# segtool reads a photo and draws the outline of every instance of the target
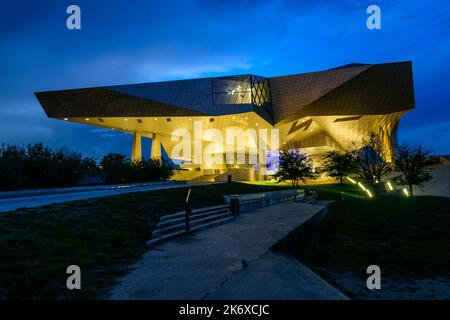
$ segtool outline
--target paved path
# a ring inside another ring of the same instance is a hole
[[[161,182],[137,184],[129,184],[105,186],[85,187],[66,188],[38,190],[35,193],[29,190],[23,191],[4,192],[0,193],[0,212],[12,211],[19,208],[28,207],[33,207],[56,203],[93,198],[122,194],[127,193],[182,187],[187,187],[186,183],[166,181],[168,182]]]
[[[135,269],[120,279],[118,285],[112,288],[110,298],[115,299],[282,299],[345,299],[346,297],[295,259],[269,250],[276,243],[324,207],[291,202],[287,202],[241,214],[235,221],[207,230],[164,243],[150,249],[134,267]]]
[[[443,165],[439,166],[435,166],[431,172],[432,179],[424,184],[422,188],[414,186],[414,191],[415,195],[430,195],[437,196],[450,197],[450,165]]]

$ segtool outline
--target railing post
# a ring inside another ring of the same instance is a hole
[[[188,193],[186,198],[185,207],[185,231],[188,233],[190,230],[190,217],[191,209],[189,203],[189,199],[191,190],[189,187]]]
[[[239,208],[240,204],[239,203],[239,198],[230,198],[230,207],[232,214],[236,216],[239,215]]]
[[[316,205],[318,201],[318,195],[313,189],[312,192],[312,197],[313,205]]]

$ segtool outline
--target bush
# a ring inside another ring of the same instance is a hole
[[[313,171],[313,164],[311,159],[308,154],[298,149],[292,149],[280,151],[279,166],[279,171],[273,176],[278,182],[285,181],[291,181],[292,185],[294,188],[298,187],[300,181],[304,182],[308,179],[312,178],[315,179],[315,175]]]
[[[106,155],[105,155],[101,161],[101,169],[107,183],[116,183],[139,182],[166,180],[172,175],[173,168],[167,161],[155,159],[144,160],[136,162],[132,162],[123,155],[116,153],[111,153]]]
[[[41,143],[35,143],[23,146],[0,144],[0,190],[12,190],[30,188],[43,188],[77,186],[82,178],[99,177],[99,180],[108,183],[144,182],[148,181],[167,180],[172,174],[172,167],[170,163],[155,159],[144,160],[133,164],[126,156],[118,153],[109,153],[102,158],[99,167],[93,158],[83,157],[80,153],[67,151],[63,149],[52,150]]]
[[[13,189],[17,189],[26,186],[26,175],[25,170],[27,159],[25,148],[12,145],[6,145],[2,144],[0,148],[0,190]]]
[[[100,163],[100,168],[103,174],[106,183],[121,183],[126,181],[130,177],[131,171],[131,166],[130,161],[125,157],[127,156],[117,153],[109,153],[103,157]]]
[[[0,148],[0,190],[8,190],[28,188],[53,187],[63,187],[76,185],[83,176],[91,176],[99,173],[95,160],[91,158],[83,157],[80,153],[70,152],[60,149],[55,151],[45,146],[41,143],[36,143],[25,146],[7,145],[3,144]]]
[[[354,174],[358,170],[357,156],[354,152],[348,151],[338,151],[334,150],[327,153],[324,158],[324,171],[327,172],[328,176],[338,179],[340,184],[342,184],[345,177]]]

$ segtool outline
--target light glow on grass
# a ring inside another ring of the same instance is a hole
[[[370,199],[371,198],[373,197],[373,195],[370,190],[365,187],[361,182],[359,182],[357,183],[360,188],[364,191],[366,192]]]
[[[387,184],[388,188],[389,191],[393,191],[394,190],[392,185],[388,180]]]
[[[356,184],[356,181],[349,177],[347,177],[345,178],[351,182],[351,183]]]
[[[364,185],[360,182],[356,183],[358,184],[360,188],[364,191],[368,191],[367,190]]]
[[[405,195],[405,196],[409,197],[409,193],[407,189],[405,188],[403,188],[403,192]]]

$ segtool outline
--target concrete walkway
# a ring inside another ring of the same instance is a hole
[[[414,195],[426,195],[437,196],[450,197],[450,165],[443,165],[439,166],[435,166],[431,172],[432,179],[424,184],[422,188],[414,186]]]
[[[133,271],[119,280],[119,284],[110,291],[110,299],[293,299],[345,299],[346,297],[295,259],[280,253],[275,253],[270,250],[272,246],[315,214],[324,207],[291,202],[287,202],[241,214],[235,221],[207,230],[164,243],[150,249],[134,267]]]

